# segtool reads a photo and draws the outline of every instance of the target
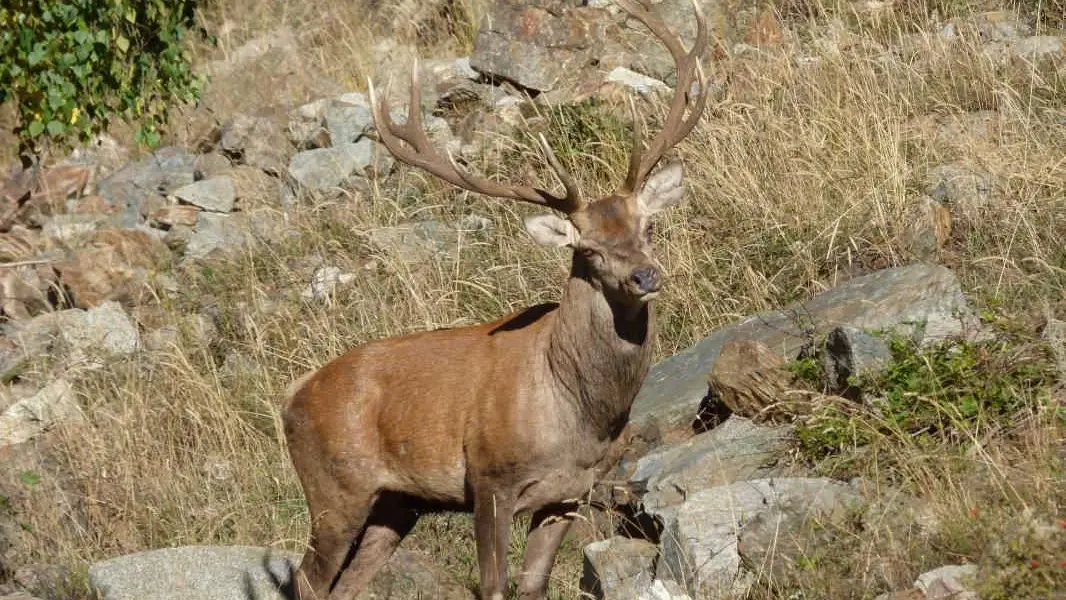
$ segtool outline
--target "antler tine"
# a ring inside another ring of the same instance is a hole
[[[696,39],[691,49],[686,53],[679,37],[672,34],[667,27],[648,7],[645,1],[615,0],[624,10],[643,24],[665,45],[675,62],[676,76],[676,87],[662,131],[651,140],[646,153],[641,151],[638,125],[634,117],[634,147],[624,188],[628,191],[635,191],[667,151],[690,133],[701,116],[706,104],[706,80],[700,61],[708,46],[708,32],[704,15],[696,0],[692,0],[697,26]],[[694,80],[698,83],[697,97],[690,98],[692,85]],[[690,104],[689,114],[685,119],[685,113]]]
[[[472,192],[548,206],[569,213],[578,210],[582,205],[580,193],[573,179],[563,168],[554,153],[542,138],[541,143],[546,159],[564,186],[567,195],[560,197],[541,189],[528,186],[500,184],[471,174],[460,168],[449,152],[447,159],[436,149],[424,130],[421,117],[421,93],[419,77],[419,64],[416,59],[413,67],[407,119],[402,125],[393,122],[387,106],[387,88],[383,98],[379,98],[372,82],[368,77],[368,85],[372,115],[380,140],[395,158],[411,166],[421,169],[454,185]]]

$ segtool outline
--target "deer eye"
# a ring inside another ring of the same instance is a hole
[[[602,262],[603,258],[599,251],[589,248],[580,248],[578,251],[581,256],[587,260],[590,264],[597,265]]]

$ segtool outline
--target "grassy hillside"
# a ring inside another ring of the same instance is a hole
[[[906,0],[890,5],[774,0],[758,6],[771,9],[785,35],[783,43],[737,53],[712,65],[715,79],[724,83],[695,132],[677,148],[688,170],[687,204],[659,219],[655,236],[669,281],[656,305],[664,325],[656,352],[663,358],[741,316],[781,306],[875,269],[931,259],[954,269],[976,309],[1029,344],[1041,344],[1060,381],[1066,374],[1064,341],[1042,342],[1045,324],[1066,315],[1066,59],[997,59],[965,28],[991,9],[1015,13],[1037,33],[1061,32],[1062,4],[966,0]],[[252,544],[297,549],[306,541],[308,514],[285,451],[278,416],[279,398],[292,379],[362,341],[425,329],[473,323],[558,296],[567,265],[564,252],[537,248],[519,226],[531,209],[459,192],[412,170],[388,180],[328,203],[300,202],[283,218],[288,234],[280,244],[258,246],[228,261],[175,269],[176,291],[157,290],[159,302],[135,313],[145,327],[172,326],[180,332],[172,344],[104,371],[75,375],[89,415],[27,451],[23,491],[4,505],[20,525],[17,564],[60,563],[81,572],[94,560],[153,547],[199,543]],[[1063,390],[1052,381],[1047,390],[1059,412],[1025,402],[995,428],[965,430],[961,440],[917,444],[908,436],[879,430],[877,452],[837,472],[838,462],[815,465],[826,471],[881,479],[925,500],[944,528],[944,546],[928,551],[895,539],[894,528],[846,534],[848,552],[810,566],[810,579],[789,591],[759,591],[769,598],[826,597],[825,582],[860,574],[873,556],[888,557],[901,586],[938,560],[982,562],[1007,582],[1033,546],[1017,523],[1035,513],[1043,523],[1065,518]],[[286,68],[264,67],[217,79],[208,87],[202,107],[184,110],[173,142],[195,145],[201,122],[314,100],[326,89],[363,90],[387,39],[397,40],[389,55],[401,59],[408,44],[427,57],[468,55],[486,0],[375,2],[213,0],[201,13],[218,46],[196,48],[201,65],[224,57],[247,41],[285,26],[295,33],[299,51]],[[557,148],[595,147],[596,157],[560,152],[590,195],[606,193],[624,178],[629,132],[605,105],[550,108],[544,127]],[[415,266],[376,251],[366,237],[375,228],[428,217],[450,224],[471,213],[493,221],[492,233],[462,236],[453,252]],[[425,518],[408,543],[472,586],[477,578],[469,517]],[[535,162],[522,131],[500,142],[477,166],[484,172],[523,176]],[[325,302],[304,302],[299,294],[320,261],[358,275]],[[554,597],[575,598],[581,551],[576,537],[566,546],[555,571]],[[951,214],[950,232],[931,248],[917,240],[931,224],[923,194],[941,202]],[[728,36],[733,43],[748,43],[756,6],[741,5]],[[874,597],[882,584],[858,577],[863,583],[831,597]],[[936,187],[943,165],[957,169],[956,188]],[[960,23],[955,39],[941,34],[948,22]],[[200,314],[213,316],[218,332],[205,330]]]

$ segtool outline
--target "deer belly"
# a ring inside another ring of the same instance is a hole
[[[466,465],[461,452],[451,453],[433,452],[404,443],[400,443],[389,449],[387,458],[389,477],[384,487],[421,498],[439,502],[452,502],[459,503],[465,501],[466,491]]]

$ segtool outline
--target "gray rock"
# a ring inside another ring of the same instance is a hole
[[[337,267],[328,265],[317,268],[313,274],[311,281],[305,289],[301,291],[301,298],[308,300],[322,300],[327,298],[332,295],[338,286],[346,284],[354,280],[355,275],[351,273],[344,273]]]
[[[972,582],[976,575],[977,565],[948,565],[920,574],[914,584],[915,588],[924,593],[926,600],[978,600],[978,594],[967,587],[968,583]]]
[[[601,9],[587,8],[564,8],[558,11],[551,11],[522,0],[505,0],[496,3],[481,25],[475,41],[475,49],[470,59],[470,67],[491,78],[507,80],[521,87],[541,92],[549,91],[580,78],[584,67],[603,43],[607,16]]]
[[[201,180],[180,188],[174,192],[174,196],[184,203],[196,206],[204,210],[219,213],[227,213],[232,212],[236,198],[236,192],[234,184],[229,176],[218,176],[209,179]]]
[[[324,98],[302,105],[290,111],[287,132],[287,137],[294,146],[300,149],[318,148],[328,146],[328,141],[329,135],[324,126],[326,110],[332,100]]]
[[[135,162],[129,163],[111,175],[97,183],[97,194],[106,199],[110,205],[118,209],[120,223],[124,226],[133,226],[141,221],[142,203],[152,194],[171,192],[179,187],[193,183],[196,170],[196,157],[174,147],[166,147],[157,150],[152,154]]]
[[[228,173],[232,166],[230,159],[226,156],[218,152],[208,152],[208,153],[197,156],[195,163],[195,177],[198,179],[205,179]]]
[[[368,99],[363,93],[353,92],[341,96],[330,101],[326,107],[325,118],[327,126],[333,146],[339,146],[350,143],[355,143],[373,128],[373,120]]]
[[[23,360],[46,355],[58,357],[65,366],[99,367],[107,358],[131,355],[140,347],[139,333],[135,325],[118,302],[109,301],[87,310],[73,309],[44,314],[29,320],[11,323],[5,328],[8,337],[18,345],[20,355]]]
[[[791,426],[767,427],[754,424],[748,419],[734,415],[708,432],[697,435],[684,442],[650,453],[639,460],[630,481],[643,486],[646,490],[642,500],[645,510],[662,512],[667,508],[681,503],[688,497],[701,490],[749,479],[766,477],[776,473],[774,464],[787,448],[792,432]]]
[[[408,265],[423,263],[437,256],[444,255],[454,250],[458,242],[458,232],[453,228],[434,220],[428,220],[371,230],[367,233],[370,243],[381,251]]]
[[[759,341],[791,361],[813,337],[845,325],[868,330],[894,329],[917,336],[926,341],[967,334],[979,330],[979,321],[969,308],[956,278],[950,270],[939,266],[918,264],[884,270],[854,279],[787,309],[756,315],[719,330],[687,349],[653,366],[631,410],[631,421],[639,431],[654,427],[663,432],[680,429],[690,430],[707,388],[706,378],[724,343],[733,338]]]
[[[298,153],[293,158],[289,166],[289,173],[303,188],[310,190],[323,190],[340,186],[342,182],[350,176],[358,174],[365,174],[367,168],[374,164],[375,154],[380,157],[382,169],[387,171],[389,159],[385,153],[380,151],[375,152],[374,142],[364,137],[355,143],[326,148],[319,148]]]
[[[635,600],[651,587],[654,576],[654,567],[658,552],[658,546],[648,541],[615,536],[611,538],[586,545],[583,550],[584,564],[580,587],[582,592],[600,600]]]
[[[195,259],[204,259],[216,252],[227,253],[243,247],[247,242],[249,238],[247,231],[241,226],[241,222],[234,215],[230,215],[204,212],[200,214],[194,230],[186,242],[184,253],[185,257]]]
[[[951,206],[955,206],[965,211],[979,210],[988,204],[993,199],[996,188],[996,182],[991,174],[979,171],[962,164],[946,164],[932,168],[927,176],[929,195],[937,202]]]
[[[664,525],[657,577],[681,583],[696,597],[706,598],[746,594],[755,577],[743,568],[738,545],[738,533],[758,515],[770,511],[776,506],[788,504],[795,510],[811,516],[844,511],[859,500],[857,494],[846,485],[826,479],[796,479],[785,478],[745,481],[699,491],[689,497],[680,505],[661,514]]]
[[[1025,37],[1017,41],[1013,48],[1014,54],[1019,57],[1031,60],[1039,60],[1053,57],[1057,55],[1063,55],[1064,51],[1064,47],[1063,38],[1057,36],[1043,35]]]
[[[676,74],[673,59],[662,43],[649,32],[645,26],[635,19],[627,17],[620,41],[628,58],[627,66],[635,71],[660,80],[672,87],[676,84]],[[695,38],[696,29],[691,0],[663,0],[652,5],[652,9],[663,21],[671,31],[679,35],[685,47],[689,49]],[[706,18],[708,26],[712,28],[711,35],[724,33],[714,31],[715,24],[720,22],[726,4],[717,0],[697,0]]]
[[[294,564],[298,564],[300,557],[293,553],[254,547],[239,547],[188,546],[155,550],[115,558],[93,564],[89,569],[89,584],[102,600],[231,600],[286,598],[278,589],[289,582]]]
[[[606,76],[605,81],[609,83],[617,83],[635,91],[642,95],[650,95],[654,93],[669,92],[670,88],[663,82],[657,79],[640,74],[623,67],[616,67]]]
[[[73,388],[69,382],[63,379],[59,379],[50,383],[31,397],[19,401],[0,414],[0,449],[31,440],[61,422],[77,418],[81,413]]]
[[[219,146],[225,153],[244,164],[256,167],[274,175],[282,175],[293,151],[286,134],[278,123],[271,119],[263,117],[254,117],[240,114],[222,126]]]
[[[692,597],[685,592],[681,585],[671,581],[665,581],[656,579],[649,588],[638,596],[638,600],[692,600]]]
[[[53,240],[63,242],[68,242],[96,231],[104,220],[100,215],[77,213],[59,214],[49,217],[42,228],[42,232],[44,236]]]
[[[859,390],[852,384],[854,380],[871,377],[883,370],[892,359],[891,351],[884,339],[869,334],[853,327],[835,327],[827,336],[822,358],[828,391],[859,401]]]

